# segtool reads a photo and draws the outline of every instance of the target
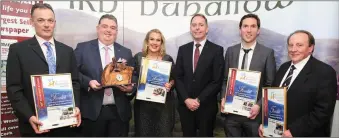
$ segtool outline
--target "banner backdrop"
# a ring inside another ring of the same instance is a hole
[[[54,9],[56,21],[55,39],[60,41],[74,48],[75,48],[77,43],[96,38],[96,26],[101,15],[108,13],[112,14],[117,17],[119,28],[117,42],[131,49],[134,54],[141,51],[144,38],[147,32],[154,28],[160,29],[163,33],[166,39],[166,52],[176,60],[177,53],[179,46],[192,41],[189,29],[191,16],[195,13],[201,13],[207,16],[209,26],[208,39],[211,41],[224,47],[224,53],[229,46],[231,46],[241,42],[238,25],[241,17],[248,13],[255,13],[261,18],[261,27],[258,42],[266,46],[274,49],[277,66],[278,69],[281,64],[289,60],[287,54],[286,40],[288,35],[294,31],[300,29],[304,29],[310,31],[316,39],[316,44],[313,56],[325,62],[330,65],[339,73],[339,19],[338,15],[339,11],[339,2],[335,1],[155,1],[74,1],[70,1],[44,1],[51,4]],[[34,30],[28,21],[30,10],[30,6],[35,3],[28,1],[5,2],[1,1],[1,64],[2,104],[6,99],[5,85],[4,76],[8,47],[12,43],[23,40],[34,35]],[[9,123],[5,123],[4,119],[9,120],[13,118],[11,113],[4,114],[7,108],[2,105],[1,112],[2,122],[1,129],[2,135],[8,132],[8,127]],[[337,116],[334,117],[333,130],[337,130],[339,121]],[[332,131],[332,136],[339,136],[338,131]],[[338,104],[335,111],[338,115]],[[11,131],[11,133],[17,133],[17,131]]]

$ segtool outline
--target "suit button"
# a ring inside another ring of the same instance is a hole
[[[193,82],[195,82],[195,79],[193,79]]]
[[[48,69],[47,71],[46,69],[45,73],[49,73]]]

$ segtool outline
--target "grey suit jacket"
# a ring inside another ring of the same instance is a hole
[[[250,65],[249,70],[256,71],[260,71],[261,73],[261,77],[257,99],[257,103],[261,108],[262,87],[267,87],[272,85],[275,76],[276,70],[276,64],[273,49],[264,46],[258,43],[257,43],[254,50]],[[225,97],[225,91],[226,91],[229,68],[238,68],[240,50],[241,48],[241,44],[237,44],[237,45],[229,47],[226,52],[225,57],[225,66],[224,79],[222,89],[222,98]]]

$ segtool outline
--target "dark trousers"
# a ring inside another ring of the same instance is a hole
[[[217,106],[215,103],[215,106],[213,105],[206,107],[200,107],[195,111],[190,111],[187,107],[183,105],[179,105],[178,110],[180,117],[181,125],[184,137],[197,137],[195,136],[204,137],[213,137],[213,131],[215,127],[215,123],[217,110]],[[199,130],[198,135],[197,134],[197,130]]]
[[[128,137],[129,126],[129,122],[126,122],[122,121],[117,111],[117,107],[114,105],[108,105],[106,106],[102,106],[98,119],[94,121],[92,120],[87,119],[83,119],[83,129],[82,127],[83,136],[88,137]]]
[[[76,128],[64,127],[61,128],[51,129],[49,132],[41,134],[29,133],[24,132],[20,132],[21,137],[75,137],[76,135]]]
[[[254,119],[255,120],[253,120],[246,118],[248,117],[231,114],[225,116],[224,124],[224,128],[226,137],[257,137],[259,136],[258,131],[259,125],[258,121]]]

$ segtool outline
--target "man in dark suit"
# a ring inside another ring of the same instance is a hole
[[[186,44],[180,47],[178,52],[175,70],[176,74],[176,87],[178,94],[179,105],[178,109],[183,133],[183,136],[187,136],[192,137],[196,136],[197,130],[199,128],[199,132],[198,136],[207,136],[212,137],[215,123],[216,115],[218,109],[217,102],[217,95],[221,88],[223,65],[224,67],[223,58],[223,47],[217,45],[207,40],[206,36],[208,31],[208,26],[206,17],[201,14],[196,14],[191,18],[190,29],[194,41]]]
[[[34,102],[30,76],[33,75],[44,74],[67,73],[71,73],[71,76],[73,84],[73,89],[76,107],[76,115],[78,118],[78,127],[81,122],[81,117],[79,108],[80,100],[78,71],[76,67],[76,60],[72,48],[64,44],[57,41],[53,38],[53,34],[55,25],[55,19],[54,12],[51,6],[47,4],[38,3],[33,5],[31,11],[31,22],[35,29],[36,34],[33,38],[17,43],[12,44],[9,49],[6,72],[6,80],[7,94],[15,113],[19,120],[19,129],[22,137],[23,136],[35,137],[40,136],[46,137],[51,136],[75,136],[75,132],[72,128],[66,127],[43,131],[37,129],[39,125],[43,125],[37,118],[35,112],[35,106]]]
[[[112,57],[114,57],[119,61],[127,62],[128,66],[134,66],[132,60],[132,53],[130,49],[124,47],[119,44],[114,42],[116,38],[118,30],[117,20],[113,15],[107,14],[101,17],[96,28],[97,30],[98,39],[92,40],[78,44],[75,50],[75,53],[77,61],[77,66],[80,72],[81,98],[81,109],[83,113],[83,135],[87,136],[106,137],[104,136],[114,137],[121,136],[128,137],[129,121],[131,118],[131,106],[129,96],[133,89],[132,85],[104,88],[101,87],[101,76],[104,68],[108,63],[112,61]]]
[[[336,80],[336,72],[332,67],[321,61],[313,57],[312,55],[315,45],[315,40],[313,36],[310,32],[303,30],[297,30],[290,35],[287,40],[288,46],[288,55],[291,60],[281,65],[272,86],[279,87],[288,87],[287,96],[287,127],[282,136],[285,137],[330,137],[330,132],[331,118],[333,114],[336,100],[337,87]],[[262,136],[262,125],[259,126],[259,135]]]
[[[262,94],[261,92],[262,86],[266,87],[271,85],[273,81],[276,70],[276,64],[273,49],[269,48],[257,43],[256,38],[260,31],[260,20],[258,16],[254,14],[247,14],[242,17],[239,26],[241,38],[242,39],[241,43],[234,46],[228,48],[225,55],[225,67],[224,80],[221,94],[222,92],[221,112],[224,113],[225,96],[229,71],[229,68],[235,68],[254,71],[261,71],[261,76],[257,98],[257,102],[252,107],[250,111],[250,116],[247,117],[234,114],[229,114],[225,113],[225,120],[224,125],[225,133],[227,137],[240,137],[242,136],[257,137],[258,135],[257,129],[261,118],[260,113]]]

